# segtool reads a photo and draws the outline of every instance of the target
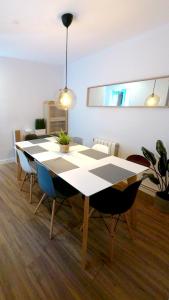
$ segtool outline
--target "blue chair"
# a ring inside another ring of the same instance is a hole
[[[33,165],[29,162],[27,157],[26,156],[24,152],[18,149],[16,149],[19,159],[22,170],[25,172],[25,175],[21,184],[20,190],[22,190],[24,184],[27,178],[29,178],[30,182],[30,194],[29,198],[30,204],[32,201],[32,188],[34,181],[35,175],[36,177],[36,171],[34,167],[33,169]]]
[[[41,164],[37,163],[37,175],[39,186],[43,193],[43,195],[38,204],[34,212],[35,215],[36,213],[43,201],[47,198],[52,198],[53,202],[52,209],[51,221],[50,228],[50,239],[52,239],[53,227],[54,218],[56,206],[56,201],[60,203],[59,204],[58,209],[62,206],[64,201],[69,198],[70,198],[79,193],[77,190],[60,178],[58,177],[52,177],[49,171]]]

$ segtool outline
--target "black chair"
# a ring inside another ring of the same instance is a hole
[[[111,240],[111,244],[110,259],[112,259],[113,241],[115,234],[118,222],[119,221],[121,216],[124,215],[130,235],[133,238],[132,232],[128,218],[127,212],[128,212],[134,203],[136,196],[138,190],[142,180],[140,180],[133,183],[124,190],[122,191],[115,189],[111,187],[104,190],[95,194],[90,197],[90,207],[92,207],[91,211],[90,210],[89,216],[90,216],[92,210],[92,214],[96,209],[99,213],[99,218],[101,217],[104,223],[110,234]],[[106,217],[110,217],[112,220],[110,226],[108,226],[104,219]],[[114,217],[117,216],[117,218]]]
[[[37,135],[32,133],[33,134],[29,134],[25,135],[25,141],[33,140],[38,138],[38,136]]]

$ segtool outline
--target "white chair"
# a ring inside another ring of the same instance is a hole
[[[93,139],[94,145],[93,144],[92,149],[94,149],[98,151],[104,152],[104,153],[116,156],[118,156],[119,144],[114,142],[113,141],[100,138],[95,138]]]
[[[32,188],[34,181],[36,173],[36,171],[28,160],[28,159],[22,151],[18,149],[16,149],[19,159],[20,164],[22,169],[25,173],[25,175],[21,184],[20,190],[22,190],[24,183],[28,177],[30,181],[30,192],[29,201],[31,204],[32,200]]]

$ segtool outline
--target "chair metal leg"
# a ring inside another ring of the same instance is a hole
[[[129,233],[132,240],[134,240],[134,238],[133,231],[132,231],[128,217],[128,215],[126,212],[124,215],[126,222]]]
[[[25,174],[21,184],[20,191],[22,191],[23,186],[26,180],[27,174],[26,172]]]
[[[34,212],[35,215],[37,211],[44,200],[46,196],[46,193],[44,193],[37,206]]]
[[[50,239],[52,239],[53,229],[54,218],[55,214],[56,200],[53,200],[52,210],[51,221],[50,230],[50,234],[49,235]]]

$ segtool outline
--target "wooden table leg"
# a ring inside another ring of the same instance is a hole
[[[89,212],[89,197],[86,197],[85,195],[84,204],[84,211],[83,228],[83,232],[82,249],[82,267],[84,270],[86,265],[87,249],[88,233],[88,228]]]

